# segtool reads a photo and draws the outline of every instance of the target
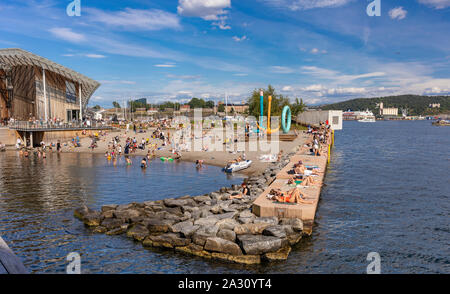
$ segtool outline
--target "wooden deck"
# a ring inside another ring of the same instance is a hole
[[[281,218],[298,218],[304,221],[306,232],[310,233],[312,229],[312,226],[317,208],[321,191],[321,186],[312,186],[301,188],[301,192],[306,196],[304,199],[315,202],[312,204],[296,204],[278,203],[268,199],[266,197],[272,189],[281,189],[283,192],[289,190],[295,187],[287,184],[289,176],[288,172],[292,169],[294,164],[301,160],[305,166],[311,165],[318,166],[322,174],[314,177],[315,183],[322,183],[324,178],[327,166],[327,153],[325,152],[320,156],[316,156],[305,154],[305,148],[303,148],[296,155],[292,156],[290,162],[277,174],[276,179],[255,201],[253,204],[253,213],[261,217],[270,217],[275,216]]]
[[[28,271],[22,263],[21,261],[13,252],[8,246],[4,240],[0,237],[0,274],[28,274],[29,272]]]

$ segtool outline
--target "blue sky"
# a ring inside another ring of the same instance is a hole
[[[450,0],[381,0],[381,16],[368,17],[366,8],[372,0],[159,0],[109,1],[81,0],[81,16],[70,17],[65,13],[70,0],[1,0],[0,5],[0,48],[21,48],[50,59],[99,81],[102,85],[93,96],[90,103],[110,107],[112,101],[146,97],[151,104],[169,100],[184,102],[195,96],[218,101],[227,93],[232,101],[237,103],[247,98],[253,90],[272,84],[277,91],[292,98],[300,97],[310,104],[329,103],[353,98],[405,94],[450,95]]]

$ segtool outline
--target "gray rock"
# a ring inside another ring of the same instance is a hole
[[[238,241],[246,254],[251,255],[259,255],[270,252],[276,252],[281,248],[287,246],[287,241],[276,237],[271,236],[255,235],[239,235],[237,237]]]
[[[236,238],[236,236],[235,232],[229,229],[220,229],[218,233],[217,232],[217,237],[234,242],[235,242]]]
[[[142,223],[146,226],[150,233],[164,233],[169,231],[171,227],[174,222],[173,220],[159,219],[145,219]]]
[[[170,233],[160,235],[156,236],[149,236],[148,239],[152,241],[151,242],[152,246],[157,247],[173,248],[175,247],[186,246],[190,244],[190,240],[185,238],[180,237],[180,234]]]
[[[204,249],[208,251],[225,253],[228,254],[236,256],[237,255],[242,255],[242,252],[239,246],[235,243],[221,238],[215,237],[211,238],[208,238],[205,243]]]
[[[139,217],[140,215],[141,217],[141,212],[135,209],[116,209],[114,212],[114,217],[119,219],[123,219],[128,222],[130,222],[130,219]]]
[[[230,218],[226,218],[226,219],[219,220],[216,224],[219,228],[219,229],[223,229],[234,230],[234,226],[235,227],[240,224],[235,220]]]
[[[261,234],[266,228],[270,226],[270,224],[264,223],[250,223],[246,224],[243,224],[239,225],[234,228],[234,232],[238,235],[258,234]]]
[[[208,216],[208,218],[214,218],[218,220],[229,219],[234,218],[234,216],[238,213],[233,211],[233,212],[224,213]]]
[[[180,232],[182,236],[184,236],[186,238],[191,238],[194,233],[201,227],[197,225],[192,225],[194,226],[187,226],[182,228]]]
[[[282,239],[286,238],[286,232],[284,227],[277,225],[275,226],[270,226],[265,229],[264,228],[263,235],[269,236],[273,236]]]
[[[127,232],[127,236],[134,239],[135,240],[139,241],[143,241],[149,234],[149,231],[146,226],[145,226],[141,224],[135,224],[137,225],[133,225]]]
[[[119,227],[125,223],[125,222],[123,219],[107,218],[102,221],[101,225],[107,229],[108,231]]]
[[[193,197],[193,200],[197,202],[202,203],[209,201],[211,201],[211,197],[204,195],[206,196],[197,196]]]
[[[281,219],[280,220],[280,224],[283,225],[289,225],[296,231],[303,231],[303,224],[302,220],[301,220],[297,218],[283,218]]]
[[[253,221],[256,225],[256,223],[264,223],[272,225],[278,225],[278,218],[276,217],[258,217]]]
[[[181,207],[166,207],[161,210],[164,211],[174,215],[182,216],[184,212],[183,211]]]
[[[219,229],[217,226],[202,226],[193,234],[192,238],[194,243],[203,247],[205,243],[207,238],[212,237],[216,237],[217,234]]]
[[[184,221],[175,224],[171,226],[171,232],[178,233],[182,231],[182,230],[186,228],[194,226],[192,221]]]
[[[218,221],[218,219],[213,217],[204,217],[206,218],[201,218],[197,220],[194,221],[195,226],[196,225],[205,226],[214,226]]]
[[[117,205],[114,204],[110,205],[105,205],[101,207],[101,211],[104,212],[114,210],[119,206]]]
[[[255,217],[255,215],[249,210],[245,210],[239,213],[239,217],[246,218],[251,217]]]

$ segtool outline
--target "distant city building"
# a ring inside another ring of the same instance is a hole
[[[398,108],[384,108],[384,105],[382,101],[378,106],[379,106],[379,114],[384,117],[385,116],[398,116]]]
[[[150,114],[148,115],[153,114],[154,114],[158,112],[158,109],[156,108],[150,108],[147,110],[147,114]]]
[[[440,103],[433,103],[429,105],[429,108],[440,108],[440,106],[441,108]]]
[[[244,113],[249,110],[249,106],[247,103],[243,102],[241,104],[227,103],[225,106],[225,103],[221,102],[219,102],[218,105],[224,105],[225,107],[225,112],[229,113],[234,112],[231,110],[234,110],[235,113]]]
[[[183,105],[180,107],[180,111],[183,112],[189,112],[190,110],[190,105]]]

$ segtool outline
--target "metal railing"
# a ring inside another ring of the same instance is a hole
[[[46,131],[69,130],[74,130],[105,129],[112,129],[112,126],[103,122],[90,121],[89,123],[85,122],[76,121],[72,122],[62,122],[32,121],[16,121],[8,123],[8,127],[15,130],[22,131]]]

